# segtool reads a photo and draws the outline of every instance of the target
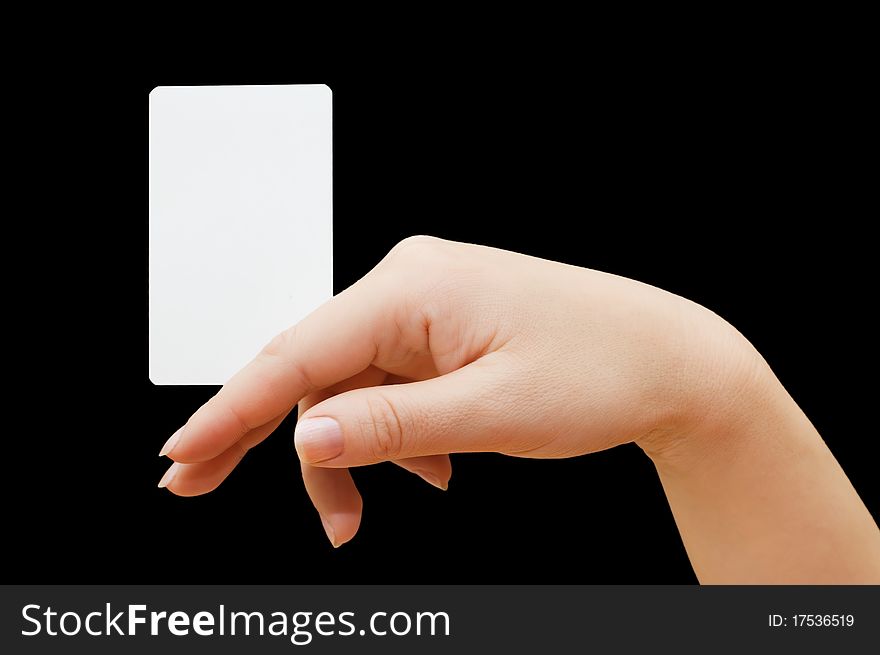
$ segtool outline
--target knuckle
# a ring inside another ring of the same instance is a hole
[[[297,338],[297,326],[295,325],[284,330],[278,334],[268,343],[261,350],[260,355],[273,358],[284,357],[286,354],[294,351]]]
[[[286,329],[274,337],[260,352],[257,357],[266,360],[272,360],[291,370],[298,378],[301,386],[307,394],[316,388],[305,365],[302,357],[297,355],[303,351],[300,340],[298,324]]]
[[[364,426],[364,435],[366,450],[376,460],[390,460],[399,458],[403,451],[403,440],[408,426],[404,413],[382,394],[373,394],[367,401],[368,411],[367,425]]]
[[[420,235],[407,237],[394,246],[380,264],[379,269],[384,271],[387,280],[394,280],[398,285],[402,275],[405,276],[407,293],[415,302],[419,302],[439,286],[443,285],[452,272],[462,267],[463,261],[455,243],[431,236]]]
[[[419,258],[436,253],[442,249],[444,241],[436,237],[425,235],[414,235],[406,238],[397,243],[388,254],[393,257],[406,256],[415,258]]]
[[[238,435],[240,437],[245,435],[252,430],[254,426],[250,425],[244,417],[240,410],[233,404],[224,404],[225,407],[230,418],[230,422],[234,425]]]

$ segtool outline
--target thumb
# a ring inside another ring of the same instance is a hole
[[[302,415],[295,428],[295,446],[301,461],[323,467],[350,467],[406,458],[455,452],[494,451],[507,447],[503,422],[510,419],[512,400],[499,390],[499,368],[479,360],[458,370],[433,379],[411,383],[364,388],[345,392],[320,402]]]

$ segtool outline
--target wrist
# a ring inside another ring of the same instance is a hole
[[[676,412],[671,420],[635,442],[660,469],[689,469],[714,452],[729,452],[736,443],[752,432],[751,427],[779,415],[788,395],[760,354],[735,328],[712,313],[699,307],[703,314],[701,320],[691,322],[691,329],[685,332],[687,346],[680,358],[684,372],[680,379]]]

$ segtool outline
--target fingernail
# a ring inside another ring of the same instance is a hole
[[[335,531],[332,525],[329,521],[325,519],[323,515],[320,515],[321,521],[327,536],[334,548],[338,548],[335,535]]]
[[[418,470],[414,472],[427,482],[432,485],[444,491],[448,490],[448,482],[444,483],[439,477],[430,472]]]
[[[158,484],[158,488],[163,488],[172,482],[179,470],[180,464],[175,462],[170,466],[161,479]]]
[[[319,462],[333,458],[341,453],[343,449],[343,437],[339,423],[334,419],[326,417],[304,419],[296,424],[294,437],[296,450],[302,460],[309,463]]]
[[[182,427],[175,431],[171,436],[165,443],[160,451],[159,456],[165,456],[171,453],[177,444],[181,436],[182,432],[184,428]]]

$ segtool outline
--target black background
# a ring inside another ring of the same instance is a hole
[[[22,238],[7,241],[8,254],[27,258],[10,277],[9,296],[15,299],[9,357],[23,357],[27,368],[13,376],[5,473],[6,577],[15,582],[314,583],[334,582],[577,583],[695,582],[653,466],[634,445],[567,461],[520,460],[490,454],[453,456],[454,474],[445,494],[390,464],[354,471],[366,505],[361,530],[352,543],[332,550],[302,488],[288,420],[211,495],[185,500],[155,487],[168,462],[156,456],[164,440],[216,389],[154,387],[147,378],[147,101],[156,84],[329,83],[334,93],[334,286],[339,292],[367,271],[403,236],[422,233],[482,243],[638,278],[703,303],[734,323],[761,351],[825,438],[876,518],[880,509],[880,488],[873,459],[873,389],[856,378],[874,352],[874,326],[868,318],[874,245],[863,233],[862,197],[870,180],[859,162],[865,119],[857,86],[826,58],[785,51],[754,54],[744,45],[722,53],[665,46],[610,48],[539,65],[530,57],[491,52],[465,63],[414,64],[404,53],[384,64],[367,63],[355,55],[332,67],[320,56],[279,58],[243,66],[233,53],[141,66],[114,51],[57,57],[16,105],[21,117],[12,130],[28,146],[15,163],[25,201],[21,214]]]

